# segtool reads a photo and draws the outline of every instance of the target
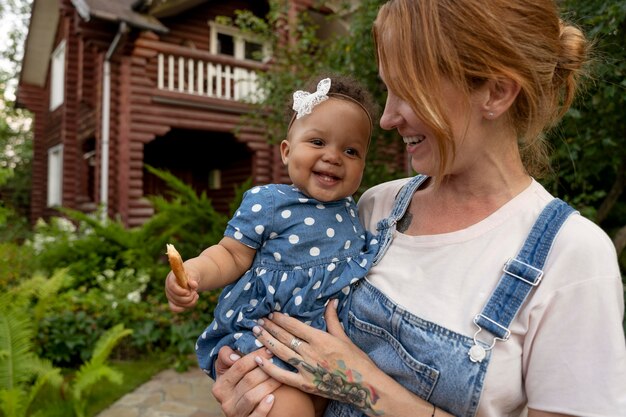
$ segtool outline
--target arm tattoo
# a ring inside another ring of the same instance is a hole
[[[315,366],[296,358],[291,358],[287,362],[295,367],[299,366],[314,377],[313,383],[316,387],[318,391],[326,397],[350,404],[364,413],[373,416],[379,416],[384,415],[383,411],[373,409],[373,405],[377,402],[379,398],[374,387],[368,385],[361,382],[361,375],[356,371],[347,368],[343,361],[338,361],[338,369],[332,371],[320,365],[319,363]]]
[[[401,219],[397,222],[397,226],[396,227],[399,232],[404,232],[408,229],[411,224],[413,219],[413,215],[407,211]]]

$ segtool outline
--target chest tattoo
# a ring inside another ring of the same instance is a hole
[[[413,219],[413,215],[411,213],[407,212],[406,212],[402,218],[398,221],[396,227],[399,232],[405,232],[409,228],[411,224]]]

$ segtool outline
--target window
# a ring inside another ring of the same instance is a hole
[[[51,59],[50,88],[50,110],[53,110],[60,106],[64,101],[65,70],[65,41],[61,41],[52,54]]]
[[[269,60],[269,47],[261,42],[252,38],[250,35],[244,35],[239,29],[229,26],[219,24],[215,22],[209,22],[211,36],[210,43],[210,53],[228,55],[238,59],[252,60],[262,62]]]
[[[209,190],[217,190],[221,189],[221,170],[217,169],[213,169],[209,171],[208,182]]]
[[[62,196],[63,150],[63,145],[56,145],[48,150],[48,157],[47,198],[47,207],[58,206],[62,205]]]

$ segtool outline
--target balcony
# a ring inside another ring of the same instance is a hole
[[[169,95],[173,93],[181,97],[180,94],[187,95],[195,101],[202,98],[225,100],[235,103],[256,103],[261,97],[257,81],[257,73],[266,69],[266,65],[255,61],[239,60],[229,56],[212,54],[206,51],[195,50],[191,48],[178,46],[149,39],[142,39],[137,44],[143,48],[152,49],[152,57],[156,51],[156,84],[157,90]]]
[[[227,100],[232,100],[240,102],[254,102],[258,101],[256,70],[238,66],[178,55],[159,53],[158,58],[157,89],[161,90],[172,91]]]

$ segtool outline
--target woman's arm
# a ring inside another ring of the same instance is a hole
[[[257,337],[265,346],[277,356],[297,368],[299,372],[295,373],[279,368],[260,355],[255,358],[260,368],[273,378],[281,382],[298,388],[306,392],[351,404],[369,416],[386,415],[414,417],[450,416],[447,413],[411,393],[378,368],[363,351],[351,342],[344,332],[337,317],[335,302],[330,302],[326,310],[326,320],[328,333],[315,329],[297,320],[279,313],[274,313],[271,319],[261,320],[254,330]]]

